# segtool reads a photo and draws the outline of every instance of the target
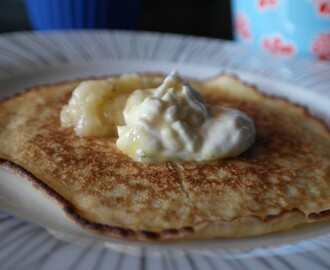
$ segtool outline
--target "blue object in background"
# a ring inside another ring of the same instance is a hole
[[[234,22],[234,39],[240,42],[256,47],[261,47],[273,53],[292,55],[298,54],[311,56],[325,60],[330,60],[330,0],[232,0],[232,10]]]
[[[71,29],[100,29],[104,28],[119,29],[135,29],[140,7],[140,0],[25,0],[25,3],[30,21],[33,28],[37,30]]]

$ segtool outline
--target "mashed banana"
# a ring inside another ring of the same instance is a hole
[[[69,127],[74,127],[76,133],[80,136],[117,136],[117,126],[124,124],[123,114],[122,113],[128,97],[133,90],[158,86],[160,81],[156,78],[152,80],[146,80],[136,74],[125,74],[117,78],[113,78],[94,80],[86,80],[81,82],[73,92],[68,104],[63,107],[60,116],[62,126]]]

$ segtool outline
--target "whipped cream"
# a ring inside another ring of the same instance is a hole
[[[134,91],[127,100],[123,115],[126,124],[118,127],[118,134],[117,147],[122,151],[138,161],[192,160],[197,161],[217,159],[236,156],[246,150],[255,141],[255,128],[252,120],[244,113],[238,110],[222,107],[212,107],[206,104],[200,93],[192,88],[181,78],[177,72],[173,71],[158,88]]]

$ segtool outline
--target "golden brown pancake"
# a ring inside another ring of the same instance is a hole
[[[73,90],[79,82],[75,81],[35,87],[17,95],[0,101],[0,165],[23,177],[56,199],[70,217],[84,227],[111,236],[135,239],[200,239],[249,236],[290,229],[298,225],[327,219],[330,215],[330,133],[322,122],[311,117],[304,108],[291,104],[286,100],[265,96],[232,76],[222,75],[209,80],[191,83],[202,92],[207,102],[237,108],[247,113],[254,121],[257,131],[256,142],[245,152],[238,157],[208,162],[178,162],[144,163],[135,161],[119,151],[115,146],[116,138],[90,138],[78,137],[72,128],[61,127],[59,115],[63,105],[67,104]]]

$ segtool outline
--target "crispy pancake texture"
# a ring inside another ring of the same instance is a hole
[[[202,82],[191,81],[192,85],[202,92],[208,104],[217,104],[237,108],[247,113],[254,121],[257,131],[256,143],[238,157],[209,162],[179,162],[141,163],[133,160],[119,151],[115,146],[116,138],[90,138],[78,137],[72,128],[61,127],[59,115],[63,105],[67,103],[79,80],[31,88],[25,92],[0,100],[0,165],[23,177],[58,201],[69,217],[84,227],[110,236],[133,239],[151,240],[200,239],[249,236],[290,229],[298,225],[327,219],[330,215],[330,132],[322,122],[309,116],[306,110],[285,100],[266,96],[229,75],[221,75]],[[147,79],[154,76],[145,74]]]

